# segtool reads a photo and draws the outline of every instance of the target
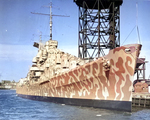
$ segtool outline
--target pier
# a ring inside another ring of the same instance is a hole
[[[135,107],[133,106],[138,107],[143,107],[150,108],[150,94],[148,93],[143,94],[145,93],[133,93],[132,100],[132,106]]]

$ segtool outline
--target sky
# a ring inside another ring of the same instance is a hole
[[[58,48],[64,51],[72,54],[77,56],[78,38],[78,9],[77,5],[73,1],[73,0],[0,0],[0,80],[12,80],[19,81],[20,78],[26,77],[27,73],[32,65],[32,59],[36,56],[38,49],[32,46],[34,42],[39,42],[41,36],[42,41],[45,42],[49,39],[49,16],[43,15],[31,14],[31,12],[38,13],[42,13],[49,14],[49,6],[51,1],[52,1],[53,5],[52,11],[54,15],[60,15],[71,16],[69,17],[61,17],[53,16],[53,40],[58,40]],[[140,57],[145,57],[147,61],[150,61],[150,42],[149,38],[150,32],[150,23],[149,25],[150,17],[150,0],[123,0],[123,3],[120,8],[120,41],[121,45],[136,43],[140,42],[143,45]],[[150,74],[149,70],[150,66],[150,63],[146,63],[146,78],[148,78]],[[140,40],[139,42],[136,26],[137,25],[139,29]],[[139,5],[136,8],[136,2]]]

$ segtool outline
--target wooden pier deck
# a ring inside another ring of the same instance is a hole
[[[143,107],[150,108],[150,94],[148,93],[133,93],[132,98],[132,106],[135,107],[133,106],[139,107]]]

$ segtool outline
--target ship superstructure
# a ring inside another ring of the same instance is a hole
[[[45,45],[40,42],[41,43],[34,43],[34,46],[38,48],[38,54],[34,57],[32,61],[33,63],[32,67],[31,67],[29,72],[26,78],[24,79],[21,80],[24,81],[22,80],[29,81],[30,81],[30,84],[39,83],[46,81],[50,79],[54,76],[56,76],[73,69],[77,67],[85,64],[89,60],[83,60],[73,55],[64,52],[59,49],[57,49],[58,43],[57,41],[53,40],[48,40]]]

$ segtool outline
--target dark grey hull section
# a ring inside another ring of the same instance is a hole
[[[132,102],[130,101],[121,101],[105,100],[101,100],[87,99],[83,99],[67,98],[53,97],[37,96],[28,95],[18,94],[19,97],[25,98],[33,100],[43,101],[47,102],[51,102],[70,105],[80,106],[91,107],[100,108],[112,110],[117,110],[131,112],[131,108]]]

